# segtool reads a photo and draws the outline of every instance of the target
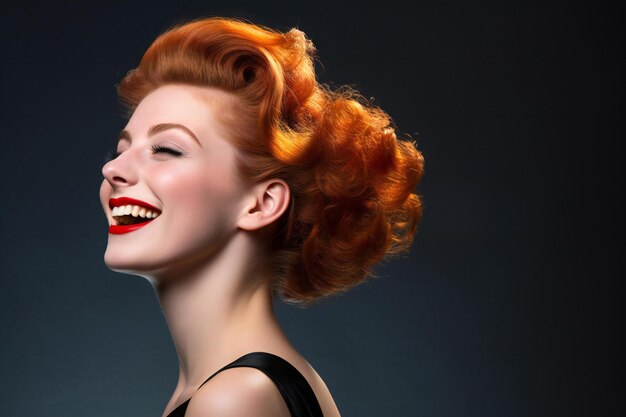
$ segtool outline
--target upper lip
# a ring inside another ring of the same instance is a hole
[[[109,198],[109,206],[111,210],[115,207],[127,205],[137,205],[154,211],[161,212],[161,210],[154,206],[140,200],[128,197],[121,197],[117,198]]]

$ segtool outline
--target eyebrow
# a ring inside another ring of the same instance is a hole
[[[179,129],[183,131],[189,135],[200,147],[202,147],[201,143],[197,137],[190,129],[185,126],[181,124],[175,123],[161,123],[151,126],[148,132],[148,136],[153,136],[161,132],[172,129]],[[132,142],[131,134],[126,130],[122,130],[118,136],[117,143],[122,139],[126,139]]]

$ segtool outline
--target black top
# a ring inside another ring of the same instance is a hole
[[[201,384],[200,387],[220,372],[227,369],[238,367],[251,367],[259,369],[263,372],[272,380],[279,390],[286,403],[292,417],[323,417],[321,408],[312,389],[302,374],[292,365],[284,359],[276,355],[265,352],[251,352],[240,357],[217,371]],[[171,412],[167,417],[183,417],[189,404],[190,398]]]

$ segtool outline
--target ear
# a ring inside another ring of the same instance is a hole
[[[279,219],[283,213],[287,210],[290,200],[290,190],[287,184],[281,179],[271,179],[253,186],[246,201],[246,205],[241,213],[237,226],[242,229],[250,231],[261,229]]]

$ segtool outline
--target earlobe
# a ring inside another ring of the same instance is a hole
[[[278,220],[287,209],[290,199],[290,190],[287,184],[283,180],[277,179],[271,179],[254,186],[249,195],[248,203],[244,209],[240,217],[237,225],[242,229],[251,231],[260,229]]]

